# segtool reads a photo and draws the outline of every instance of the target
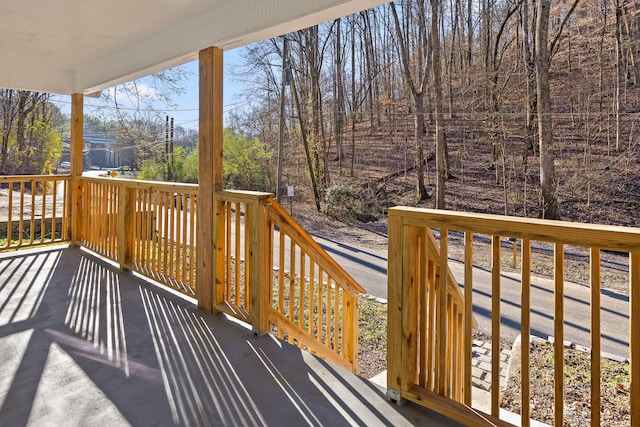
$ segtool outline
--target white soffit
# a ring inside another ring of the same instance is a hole
[[[213,46],[227,50],[341,17],[382,4],[383,0],[114,0],[22,0],[1,2],[0,7],[0,87],[66,94],[79,93],[86,94],[196,59],[200,50]]]

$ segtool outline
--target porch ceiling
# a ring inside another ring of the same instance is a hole
[[[77,93],[89,93],[196,59],[198,51],[204,48],[215,46],[226,50],[269,38],[382,4],[385,0],[185,0],[177,1],[157,0],[64,0],[54,2],[47,0],[10,1],[0,6],[0,87],[66,94]]]

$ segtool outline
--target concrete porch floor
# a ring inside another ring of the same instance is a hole
[[[245,327],[223,316],[214,316],[198,310],[192,301],[177,296],[128,272],[120,273],[117,268],[78,248],[60,248],[0,254],[0,426],[45,425],[123,425],[146,426],[183,425],[206,426],[272,426],[411,425],[450,426],[459,424],[409,402],[400,407],[386,400],[382,389],[370,382],[267,335],[256,337]]]

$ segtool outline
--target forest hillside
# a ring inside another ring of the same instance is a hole
[[[273,154],[270,169],[275,190],[280,163],[280,194],[286,201],[286,185],[295,185],[295,203],[307,203],[341,219],[365,222],[383,218],[387,208],[398,204],[500,214],[636,226],[640,225],[640,128],[640,4],[626,0],[528,1],[404,0],[248,47],[245,59],[247,72],[239,76],[249,87],[243,107],[232,112],[232,127],[262,140]]]

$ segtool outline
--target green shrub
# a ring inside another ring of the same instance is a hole
[[[360,222],[367,222],[376,220],[375,216],[371,214],[365,198],[357,191],[352,187],[348,185],[336,185],[329,188],[325,193],[325,213],[328,215],[340,220],[356,220]]]

